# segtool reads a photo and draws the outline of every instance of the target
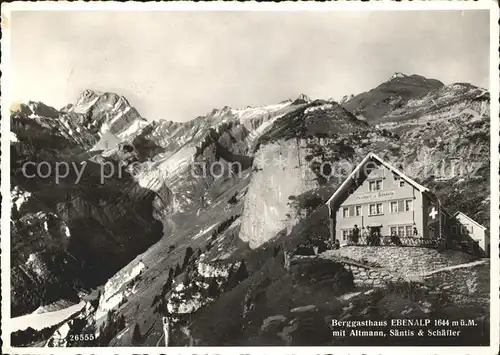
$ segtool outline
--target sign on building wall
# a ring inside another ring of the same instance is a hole
[[[356,200],[361,201],[371,201],[380,199],[390,197],[395,195],[395,191],[379,191],[381,192],[372,193],[361,195],[356,195]]]

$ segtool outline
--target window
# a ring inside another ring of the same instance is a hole
[[[352,206],[344,207],[342,209],[342,214],[343,218],[346,218],[360,216],[362,215],[362,206],[360,205],[356,206]]]
[[[467,225],[463,225],[461,226],[462,232],[463,235],[467,234],[472,233],[472,226]]]
[[[405,181],[404,180],[400,180],[399,183],[399,187],[404,187],[405,185]]]
[[[390,228],[390,232],[392,236],[392,234],[396,234],[400,237],[412,237],[413,235],[413,226],[411,225],[403,225],[399,226],[391,226]]]
[[[374,180],[369,182],[369,190],[372,191],[377,191],[381,190],[382,186],[382,180]]]
[[[349,232],[349,230],[342,230],[342,240],[344,241],[348,240]]]
[[[373,162],[369,162],[364,168],[364,172],[366,176],[370,175],[372,172],[377,170],[378,168]]]
[[[379,203],[375,204],[371,204],[369,205],[369,209],[370,215],[379,215],[383,214],[382,203]]]
[[[396,213],[406,211],[412,211],[413,209],[413,200],[401,200],[397,201],[391,201],[390,204],[390,212],[392,213]]]

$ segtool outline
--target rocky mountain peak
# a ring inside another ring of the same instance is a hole
[[[232,109],[231,107],[226,105],[221,109],[215,109],[215,108],[211,111],[210,116],[215,117],[220,117],[225,116],[231,113]]]
[[[405,108],[409,102],[413,102],[419,100],[436,91],[441,89],[445,86],[441,81],[415,74],[407,75],[396,72],[389,80],[366,92],[357,95],[342,103],[345,108],[357,116],[363,116],[367,121],[380,120],[384,120],[393,112]]]
[[[302,100],[308,102],[308,103],[312,101],[308,96],[302,93],[297,97],[296,101],[297,100]]]
[[[400,72],[396,72],[388,79],[391,80],[398,78],[403,78],[408,76]]]
[[[313,101],[308,97],[308,96],[304,94],[300,94],[292,103],[292,105],[308,104],[309,103]]]
[[[348,95],[345,95],[340,99],[339,104],[343,104],[353,98],[355,96],[352,94]]]
[[[311,99],[305,94],[301,93],[297,98],[297,99],[301,99],[307,101],[309,101],[310,103]]]
[[[39,116],[40,117],[55,118],[59,117],[59,113],[56,109],[41,102],[30,101],[21,104],[17,107],[17,111],[25,114],[29,117]]]
[[[104,93],[97,90],[91,89],[87,89],[83,91],[78,101],[86,100],[90,100],[95,97],[102,95]]]
[[[91,89],[87,89],[82,92],[75,105],[71,107],[71,111],[79,113],[87,113],[89,110],[98,108],[105,109],[111,109],[109,108],[118,109],[125,109],[131,105],[125,97],[112,92],[102,92],[97,90]]]
[[[130,139],[138,134],[148,123],[129,102],[124,96],[111,92],[104,92],[92,89],[86,89],[82,93],[74,105],[70,104],[61,109],[62,112],[72,117],[81,126],[97,135],[100,140],[95,149],[106,147],[114,147],[116,142],[108,142],[109,137],[114,137],[112,141]]]

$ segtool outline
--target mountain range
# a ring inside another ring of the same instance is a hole
[[[336,169],[343,164],[355,164],[372,151],[385,160],[412,167],[411,177],[433,190],[451,212],[461,211],[489,228],[490,122],[488,91],[463,82],[446,85],[435,79],[397,73],[380,85],[359,95],[346,95],[341,101],[312,99],[304,95],[267,106],[217,109],[189,121],[145,120],[126,98],[113,93],[85,90],[75,104],[58,110],[36,101],[23,104],[11,113],[11,312],[13,317],[41,310],[64,299],[74,302],[98,289],[97,301],[88,303],[83,327],[93,327],[106,337],[105,345],[128,345],[134,342],[135,324],[142,330],[141,345],[156,345],[162,336],[161,315],[169,314],[175,327],[171,342],[180,345],[305,344],[313,326],[322,329],[320,317],[296,319],[300,326],[290,325],[289,335],[276,338],[269,317],[308,303],[317,304],[329,294],[321,288],[313,298],[305,287],[307,280],[286,277],[282,266],[285,253],[296,249],[311,235],[328,237],[328,223],[324,204],[347,174]],[[63,178],[43,172],[67,165],[69,169]],[[124,325],[109,330],[118,315],[125,317]],[[330,338],[318,331],[314,341],[327,344]]]

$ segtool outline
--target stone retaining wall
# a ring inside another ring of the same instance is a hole
[[[354,281],[355,286],[382,286],[389,282],[394,282],[402,280],[399,276],[395,275],[389,271],[385,270],[376,270],[360,267],[359,266],[345,265],[345,268],[349,270],[353,273]]]
[[[434,249],[417,247],[376,246],[348,246],[335,250],[330,250],[322,254],[322,257],[335,259],[336,258],[347,258],[367,265],[379,267],[383,269],[382,273],[387,272],[394,276],[397,276],[403,279],[408,279],[419,278],[428,272],[446,267],[470,262],[478,258],[459,251],[448,251],[440,252]]]
[[[417,247],[376,246],[349,246],[334,250],[330,250],[319,255],[307,256],[295,256],[291,259],[295,262],[299,261],[325,259],[339,263],[352,272],[355,286],[383,287],[388,282],[409,281],[423,281],[426,273],[447,267],[471,262],[478,258],[465,253],[456,251],[448,251],[440,252],[434,249]]]

